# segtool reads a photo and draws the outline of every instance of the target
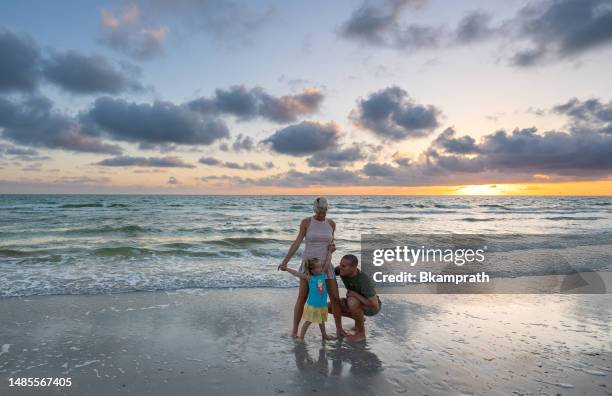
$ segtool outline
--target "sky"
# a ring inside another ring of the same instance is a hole
[[[0,193],[285,194],[612,195],[612,42],[612,0],[504,1],[377,0],[373,1],[248,1],[144,0],[137,2],[102,1],[2,2],[0,11]]]

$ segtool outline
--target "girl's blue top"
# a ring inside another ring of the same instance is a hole
[[[327,297],[326,278],[324,273],[322,273],[318,275],[310,275],[309,286],[309,292],[307,302],[310,306],[317,307],[327,307]]]

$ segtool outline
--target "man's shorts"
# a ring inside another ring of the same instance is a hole
[[[365,317],[366,316],[373,316],[377,314],[380,310],[382,307],[382,303],[380,299],[377,294],[378,305],[378,309],[371,308],[367,307],[363,309]],[[344,307],[348,307],[347,300],[347,298],[341,298],[341,303]]]

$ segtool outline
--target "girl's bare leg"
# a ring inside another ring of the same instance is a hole
[[[308,285],[306,281],[300,278],[300,283],[298,296],[294,308],[294,312],[293,325],[291,335],[291,337],[296,338],[298,335],[298,329],[301,318],[303,314],[303,310],[308,296]]]
[[[302,326],[301,331],[299,337],[300,340],[303,340],[305,336],[306,332],[310,325],[312,323],[308,321],[305,321]]]
[[[336,338],[332,336],[331,336],[326,333],[325,323],[320,323],[319,326],[323,340],[332,340]]]
[[[342,326],[342,313],[339,292],[338,285],[336,279],[327,279],[326,284],[330,301],[330,312],[333,314],[336,327],[336,332],[338,337],[344,337],[348,336],[348,335]]]

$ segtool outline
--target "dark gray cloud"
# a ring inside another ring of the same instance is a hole
[[[4,155],[11,156],[15,159],[22,161],[32,162],[33,161],[44,161],[50,159],[50,157],[41,155],[39,153],[37,150],[31,148],[21,147],[5,144],[0,143],[0,158]]]
[[[0,98],[0,128],[2,128],[2,137],[21,145],[35,147],[45,147],[55,149],[62,149],[79,152],[87,152],[113,154],[118,154],[122,152],[121,146],[105,143],[98,137],[83,134],[79,123],[73,118],[53,110],[53,103],[48,99],[41,96],[30,96],[18,102]]]
[[[355,40],[371,45],[413,51],[424,49],[432,49],[444,46],[460,45],[483,41],[495,36],[500,32],[501,26],[491,26],[492,18],[490,14],[479,10],[470,12],[461,19],[455,29],[450,29],[443,26],[435,26],[412,23],[403,23],[401,16],[409,11],[417,11],[428,2],[424,0],[380,0],[376,1],[367,1],[354,11],[349,19],[340,27],[340,35],[345,38]]]
[[[103,134],[117,140],[155,144],[164,144],[173,143],[185,145],[209,145],[219,139],[229,137],[229,131],[226,125],[220,120],[204,116],[190,110],[187,106],[176,105],[169,102],[156,101],[152,104],[143,104],[131,103],[124,100],[107,97],[99,97],[94,103],[90,110],[81,115],[81,120],[88,126],[87,133],[94,135]]]
[[[498,27],[492,27],[491,24],[492,16],[489,14],[482,11],[474,11],[467,14],[458,24],[455,34],[457,43],[462,44],[468,44],[483,41],[491,38],[500,31]]]
[[[315,113],[318,109],[324,97],[320,91],[315,89],[307,89],[300,94],[277,97],[268,94],[261,86],[249,89],[241,85],[239,86],[231,86],[228,90],[217,89],[213,98],[204,97],[193,100],[189,104],[190,108],[205,114],[230,114],[242,120],[246,120],[259,117],[278,123],[284,123],[296,121],[299,116]]]
[[[612,8],[609,0],[552,0],[531,2],[521,9],[511,22],[518,27],[518,36],[527,40],[530,47],[517,52],[513,58],[513,63],[518,66],[530,66],[548,60],[554,60],[574,56],[599,47],[612,45]]]
[[[362,169],[363,173],[367,176],[372,177],[382,177],[391,176],[395,174],[396,170],[397,169],[388,164],[372,163],[366,163]]]
[[[247,170],[253,170],[257,171],[262,170],[271,169],[275,166],[270,160],[262,165],[250,162],[246,162],[241,164],[236,162],[226,161],[221,161],[215,158],[211,157],[203,157],[198,161],[202,164],[210,166],[222,167],[230,169]]]
[[[351,164],[355,162],[363,160],[367,158],[367,154],[364,148],[369,146],[362,144],[353,144],[352,146],[344,148],[335,147],[325,150],[316,152],[312,156],[308,158],[307,162],[309,166],[318,168],[329,167],[340,167]]]
[[[408,95],[406,91],[396,86],[392,86],[370,94],[366,99],[359,99],[357,108],[352,111],[351,117],[357,126],[367,129],[380,136],[387,139],[398,140],[410,137],[422,137],[428,135],[439,126],[439,119],[442,112],[433,105],[423,105],[415,103]]]
[[[143,87],[138,81],[139,68],[126,64],[121,64],[119,68],[115,66],[105,58],[99,55],[86,56],[75,51],[58,52],[56,51],[43,61],[43,74],[48,81],[56,84],[64,90],[74,93],[84,94],[101,93],[116,94],[126,91],[142,91]]]
[[[456,133],[453,128],[446,128],[433,142],[433,146],[443,149],[446,153],[465,154],[476,153],[478,149],[476,145],[475,139],[468,135],[459,138],[455,137]]]
[[[279,153],[297,156],[303,156],[327,149],[331,148],[337,145],[339,134],[339,129],[337,125],[333,123],[323,124],[315,122],[303,121],[303,122],[286,127],[275,132],[273,135],[262,141],[262,143],[270,145],[271,149]]]
[[[498,37],[505,47],[513,49],[509,58],[512,65],[522,67],[576,57],[588,51],[604,47],[612,48],[612,9],[610,0],[556,0],[530,1],[508,19],[494,23],[491,13],[480,10],[470,12],[461,19],[455,28],[410,23],[402,20],[409,10],[422,5],[425,1],[395,0],[367,1],[354,11],[348,21],[341,26],[340,33],[342,37],[359,41],[376,46],[412,51],[422,49],[442,48],[476,43]],[[419,15],[408,15],[415,19]]]
[[[602,132],[612,134],[612,100],[605,103],[597,99],[590,99],[583,101],[574,98],[565,103],[554,107],[553,112],[568,116],[572,130],[579,132],[583,130],[593,130]]]
[[[205,165],[214,166],[219,166],[223,163],[221,161],[212,157],[203,157],[201,158],[200,158],[199,162]]]
[[[410,24],[403,26],[400,20],[401,13],[409,8],[419,8],[426,2],[421,0],[385,0],[381,1],[366,1],[352,13],[349,19],[341,26],[340,33],[343,37],[363,42],[372,45],[383,46],[404,49],[417,49],[437,46],[443,34],[442,29],[424,25]]]
[[[611,120],[610,105],[594,98],[585,102],[574,99],[552,109],[569,117],[568,131],[549,131],[539,132],[536,128],[516,129],[510,132],[499,130],[484,136],[478,141],[469,136],[458,136],[454,129],[450,128],[441,133],[416,160],[396,153],[391,157],[392,163],[369,161],[360,170],[350,171],[340,167],[306,172],[291,171],[258,179],[241,179],[239,183],[251,185],[268,185],[290,187],[302,187],[322,185],[347,186],[353,185],[372,186],[410,186],[537,182],[544,180],[548,182],[587,180],[598,180],[612,176],[612,134],[599,126]],[[588,121],[579,128],[573,128],[577,120]]]
[[[0,27],[0,92],[22,91],[27,92],[33,92],[37,87],[40,75],[40,58],[41,56],[39,48],[35,41],[31,37],[24,35],[20,35],[3,27]]]
[[[95,165],[114,167],[130,167],[134,166],[141,167],[150,167],[173,168],[194,168],[196,165],[186,163],[178,157],[173,156],[159,157],[147,157],[121,156],[103,160],[99,162],[95,163]]]
[[[534,127],[525,129],[516,129],[510,133],[503,131],[498,131],[484,137],[480,143],[476,145],[475,150],[478,154],[471,157],[452,155],[442,155],[434,151],[430,152],[430,157],[442,168],[449,170],[455,170],[471,172],[481,172],[486,170],[512,173],[521,172],[536,174],[545,174],[579,176],[592,176],[609,174],[612,170],[612,136],[595,132],[588,132],[584,131],[579,134],[554,131],[539,133]]]
[[[138,80],[140,69],[136,66],[124,62],[120,62],[117,66],[101,55],[85,55],[75,51],[68,51],[62,52],[51,49],[49,54],[45,56],[41,53],[37,44],[30,36],[21,36],[7,29],[0,27],[0,52],[2,56],[0,63],[0,92],[20,92],[31,93],[37,90],[39,83],[43,79],[69,92],[77,94],[90,94],[101,93],[116,94],[127,91],[138,92],[145,90]]]
[[[240,152],[244,151],[248,152],[253,150],[255,145],[254,140],[250,137],[239,134],[231,145],[231,149],[236,152]],[[223,143],[219,146],[222,151],[230,151],[230,147],[227,143]]]

